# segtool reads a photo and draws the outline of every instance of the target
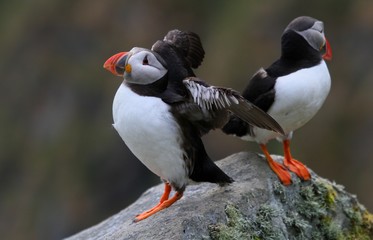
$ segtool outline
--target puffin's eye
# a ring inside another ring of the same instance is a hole
[[[148,59],[146,55],[144,59],[143,58],[143,63],[141,64],[145,65],[149,65]]]

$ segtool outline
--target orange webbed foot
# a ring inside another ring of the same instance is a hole
[[[283,165],[274,161],[271,164],[269,161],[269,164],[271,168],[276,174],[280,180],[283,185],[290,185],[292,182],[290,173],[287,170]]]
[[[311,179],[311,175],[306,166],[300,162],[292,158],[290,159],[285,158],[284,163],[284,164],[288,169],[296,174],[301,179],[306,181]]]
[[[305,181],[311,179],[311,176],[306,166],[299,161],[298,161],[293,158],[292,157],[290,150],[290,140],[285,140],[283,141],[284,151],[284,164],[289,170],[293,172],[300,178]]]
[[[181,192],[176,192],[174,196],[170,199],[164,201],[151,209],[140,214],[135,217],[134,222],[138,222],[145,219],[158,212],[170,206],[178,200],[183,196],[183,193]]]
[[[292,182],[290,173],[287,170],[282,164],[275,162],[271,156],[270,155],[265,145],[263,144],[259,145],[261,146],[262,150],[266,157],[268,163],[270,167],[273,171],[278,177],[283,185],[290,185]]]
[[[168,200],[170,193],[172,189],[171,185],[169,183],[165,183],[164,193],[163,194],[160,200],[159,204],[148,210],[140,214],[136,215],[137,218],[139,215],[151,212],[155,209],[159,207],[164,201]]]

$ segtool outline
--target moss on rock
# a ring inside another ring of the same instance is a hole
[[[210,235],[212,239],[220,240],[237,239],[253,239],[257,240],[262,239],[274,240],[278,239],[282,239],[275,226],[273,223],[273,218],[279,216],[275,208],[270,206],[271,205],[264,204],[259,207],[254,218],[252,219],[246,218],[242,213],[236,206],[231,203],[228,203],[225,208],[225,212],[227,217],[227,224],[219,224],[210,226]]]
[[[237,204],[228,203],[225,208],[225,212],[227,219],[227,224],[220,223],[210,226],[210,235],[212,239],[217,239],[221,240],[228,239],[310,239],[345,240],[360,239],[373,239],[373,216],[358,202],[354,196],[345,192],[342,187],[319,177],[314,177],[310,182],[297,182],[289,187],[285,187],[276,181],[272,183],[273,195],[268,204],[262,204],[257,207],[253,216],[245,216]],[[276,224],[279,217],[283,224]]]

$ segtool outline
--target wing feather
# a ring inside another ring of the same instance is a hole
[[[222,111],[222,110],[229,111],[244,121],[251,125],[284,134],[282,127],[269,115],[245,99],[238,93],[231,89],[212,86],[208,86],[205,82],[201,81],[196,78],[189,78],[183,81],[184,84],[188,90],[194,102],[201,108],[212,113]]]
[[[176,29],[168,32],[164,38],[163,41],[167,42],[174,46],[181,51],[191,67],[196,68],[201,65],[205,54],[201,41],[199,37],[196,33],[188,31],[181,31]]]

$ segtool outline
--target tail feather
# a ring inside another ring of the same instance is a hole
[[[200,182],[208,182],[221,184],[225,184],[234,182],[234,180],[230,177],[215,164],[209,157],[205,151],[204,147],[203,149],[200,149],[198,156],[195,160],[193,170],[190,176],[190,177],[193,181]]]

